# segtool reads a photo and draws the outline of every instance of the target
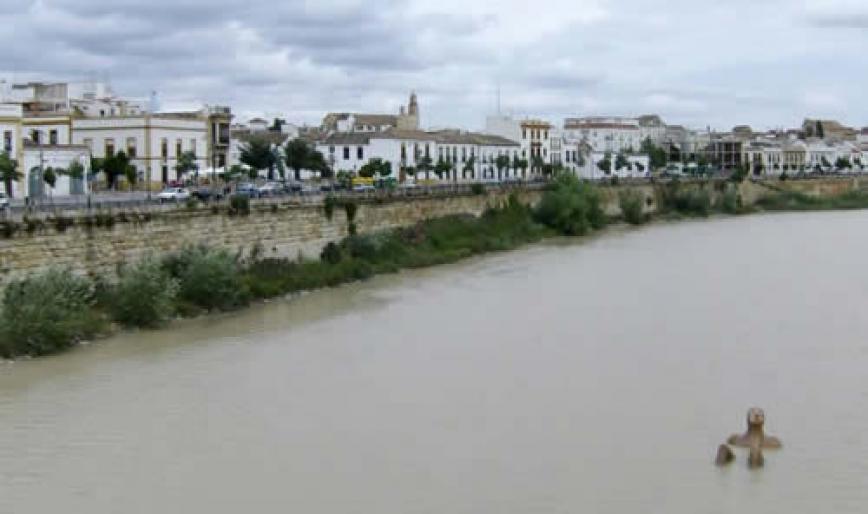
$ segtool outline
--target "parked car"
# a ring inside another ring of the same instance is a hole
[[[190,192],[185,188],[175,187],[171,187],[165,189],[157,195],[158,200],[162,203],[168,201],[181,201],[189,199],[191,196]]]
[[[0,193],[0,211],[4,211],[9,208],[9,200],[5,193]]]
[[[306,195],[315,195],[320,193],[319,188],[312,184],[303,184],[301,187],[301,194]]]
[[[254,184],[250,183],[240,183],[236,188],[235,194],[245,196],[249,198],[259,198],[260,196],[258,188]]]
[[[375,191],[376,189],[373,185],[365,184],[358,184],[354,186],[353,185],[352,191],[355,192],[363,192],[361,193]]]
[[[218,200],[222,199],[223,195],[222,190],[218,189],[213,189],[205,187],[200,187],[194,189],[190,191],[190,195],[194,198],[198,200],[203,202],[207,202],[211,200]]]
[[[287,182],[285,185],[285,190],[289,193],[297,193],[302,191],[303,187],[301,182]]]
[[[257,188],[258,196],[274,196],[283,193],[283,187],[280,183],[274,182],[268,182]]]

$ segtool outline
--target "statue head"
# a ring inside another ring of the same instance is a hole
[[[765,415],[763,410],[759,408],[751,408],[747,414],[747,421],[748,427],[753,428],[761,428],[764,424],[765,419]]]

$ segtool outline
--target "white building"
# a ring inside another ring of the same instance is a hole
[[[157,102],[152,98],[151,103],[124,99],[115,96],[107,84],[97,83],[74,84],[60,83],[51,84],[41,83],[11,84],[0,81],[0,98],[6,102],[0,105],[0,130],[4,137],[4,146],[22,163],[24,142],[37,146],[58,148],[70,145],[87,147],[94,157],[105,158],[108,153],[125,152],[137,169],[139,180],[155,187],[177,178],[176,166],[180,155],[187,151],[195,153],[200,170],[205,171],[226,167],[229,152],[231,111],[228,107],[206,106],[200,111],[185,113],[151,113]]]
[[[414,174],[417,180],[438,179],[433,168],[440,161],[451,164],[449,174],[439,179],[446,181],[468,181],[499,177],[504,178],[520,176],[523,171],[512,168],[512,164],[519,155],[520,144],[497,136],[456,131],[426,132],[422,131],[393,129],[379,132],[360,132],[334,133],[316,145],[316,149],[322,153],[335,172],[357,173],[371,159],[378,158],[391,163],[394,177],[403,182]],[[498,170],[497,158],[501,156],[507,157],[511,163],[509,167]],[[426,162],[431,164],[431,170],[423,170]]]
[[[622,178],[644,178],[650,176],[650,160],[647,155],[621,154],[625,159],[626,163],[618,163],[617,155],[607,152],[592,152],[587,160],[587,165],[578,170],[579,177],[591,180],[603,179],[615,177]]]
[[[122,151],[126,154],[137,169],[139,182],[148,181],[154,184],[163,184],[180,179],[177,170],[178,159],[186,152],[194,153],[199,169],[204,171],[208,166],[209,147],[207,118],[195,113],[177,114],[147,114],[140,116],[72,119],[73,143],[87,147],[95,158],[104,158]]]
[[[562,155],[562,135],[555,132],[554,127],[546,121],[538,119],[532,119],[516,120],[509,116],[497,115],[487,117],[485,133],[497,136],[506,140],[518,142],[520,146],[519,157],[529,162],[528,175],[540,175],[542,171],[540,165],[552,165],[563,160]],[[556,149],[553,152],[553,145]]]
[[[643,115],[638,118],[637,122],[639,126],[640,133],[639,138],[642,143],[647,139],[650,139],[656,146],[660,146],[663,144],[666,134],[667,127],[660,116],[656,115]]]
[[[90,172],[90,156],[89,149],[82,145],[36,145],[28,142],[24,146],[22,158],[19,162],[20,171],[24,177],[22,181],[12,186],[16,197],[26,197],[32,200],[40,198],[85,194],[89,191],[86,178]],[[82,177],[74,179],[69,176],[68,171],[74,162],[82,166]],[[52,170],[56,180],[53,188],[44,180],[45,172],[48,168]]]
[[[407,105],[399,108],[397,115],[387,114],[341,113],[330,113],[325,116],[321,125],[321,129],[325,134],[355,132],[383,132],[391,130],[419,130],[421,126],[420,107],[416,93],[412,91]]]
[[[586,142],[595,152],[610,152],[614,153],[625,152],[630,153],[639,151],[641,147],[643,136],[638,120],[634,118],[612,117],[584,117],[582,118],[567,118],[564,122],[564,135],[567,139]]]

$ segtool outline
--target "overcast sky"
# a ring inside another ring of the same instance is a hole
[[[868,125],[868,103],[864,99],[868,76],[868,0],[179,0],[0,0],[0,77],[15,80],[76,80],[108,76],[119,95],[145,97],[155,89],[165,107],[229,103],[240,117],[286,115],[291,121],[318,123],[325,111],[394,112],[413,88],[419,92],[424,126],[479,128],[496,106],[496,89],[501,85],[503,110],[520,116],[533,115],[557,121],[568,115],[660,113],[669,123],[726,128],[742,122],[761,128],[798,125],[805,116],[836,118],[856,126]]]

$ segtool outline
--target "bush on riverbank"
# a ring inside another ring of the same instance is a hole
[[[581,181],[573,174],[559,176],[544,195],[535,211],[536,220],[564,235],[573,236],[581,236],[604,227],[607,221],[602,207],[599,193],[596,187],[586,182]]]
[[[45,273],[10,283],[5,289],[0,312],[0,355],[7,358],[21,355],[39,356],[58,352],[95,335],[104,327],[104,319],[95,309],[95,293],[93,283],[88,279],[76,276],[67,270],[52,269]]]
[[[712,207],[711,193],[706,188],[692,188],[682,187],[679,181],[674,180],[664,186],[661,193],[661,213],[675,213],[686,216],[693,216],[706,217],[710,214]]]
[[[735,185],[731,184],[727,184],[721,199],[720,208],[724,213],[731,214],[737,214],[741,213],[743,209],[742,200]]]
[[[180,284],[155,258],[150,257],[132,266],[126,266],[120,271],[118,283],[109,289],[110,304],[108,308],[114,320],[127,327],[153,328],[162,324],[174,316],[177,308],[175,303]]]
[[[226,251],[200,245],[186,247],[179,252],[166,257],[161,264],[171,277],[179,282],[178,299],[183,303],[206,310],[230,310],[247,304],[250,299],[249,292],[242,281],[241,268],[237,258]]]
[[[781,191],[765,196],[758,200],[756,204],[760,209],[768,211],[804,211],[827,210],[847,210],[868,208],[868,193],[859,190],[826,197],[817,197],[791,191]]]
[[[647,221],[647,217],[644,212],[644,198],[642,194],[632,189],[627,189],[619,192],[619,204],[624,220],[633,225],[641,225]]]
[[[357,234],[349,236],[339,243],[330,243],[324,248],[319,261],[307,261],[297,262],[284,259],[268,259],[252,263],[244,272],[244,282],[253,297],[267,298],[300,291],[336,286],[345,283],[365,279],[375,274],[396,272],[402,269],[416,268],[455,261],[473,255],[493,251],[507,250],[541,239],[546,233],[545,229],[533,221],[530,209],[513,197],[506,205],[486,211],[481,217],[465,216],[454,216],[422,222],[412,227],[371,234]]]

